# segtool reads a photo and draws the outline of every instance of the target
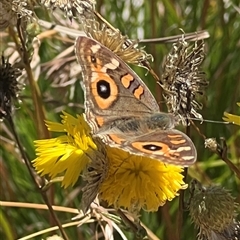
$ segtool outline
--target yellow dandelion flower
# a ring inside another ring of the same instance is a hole
[[[149,158],[132,155],[122,150],[108,147],[107,149],[107,153],[109,161],[109,167],[107,176],[103,181],[100,187],[99,193],[99,197],[103,200],[107,201],[109,205],[113,205],[116,209],[122,207],[132,211],[139,211],[141,208],[147,211],[155,211],[168,200],[170,201],[177,196],[180,189],[184,189],[187,185],[183,181],[182,168],[177,166],[169,165],[163,163]]]
[[[55,132],[62,132],[66,134],[60,136],[56,138],[40,140],[35,140],[36,152],[37,158],[33,160],[33,165],[38,173],[43,176],[44,175],[48,175],[52,179],[60,174],[64,175],[62,186],[67,187],[70,185],[74,185],[83,169],[84,169],[94,155],[95,150],[97,149],[97,145],[92,140],[89,127],[82,116],[78,116],[75,118],[67,113],[63,112],[62,119],[62,123],[58,123],[54,122],[46,121],[49,130]]]
[[[106,201],[116,208],[122,207],[128,209],[133,212],[143,209],[147,211],[155,211],[167,201],[172,199],[177,196],[180,189],[184,189],[187,185],[183,181],[182,168],[177,166],[167,165],[163,163],[149,158],[136,156],[122,150],[106,146],[98,139],[92,139],[89,127],[82,116],[74,117],[64,112],[62,116],[62,123],[51,122],[47,121],[48,130],[55,132],[60,132],[64,134],[56,138],[40,140],[35,141],[36,151],[37,158],[33,160],[34,166],[37,172],[41,175],[49,175],[51,180],[60,174],[64,176],[62,184],[65,187],[72,185],[76,182],[81,172],[88,166],[86,173],[85,180],[87,184],[83,192],[83,204],[86,211],[96,196],[99,195],[101,199]]]
[[[226,112],[224,112],[224,115],[223,120],[227,122],[234,123],[232,124],[239,125],[240,127],[240,116],[231,114]],[[240,108],[240,102],[236,104],[239,106]]]

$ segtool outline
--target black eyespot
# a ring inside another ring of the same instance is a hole
[[[162,149],[162,147],[156,145],[150,144],[145,144],[147,145],[143,145],[143,148],[147,150],[151,151],[155,152],[153,151],[158,151]]]
[[[104,99],[105,99],[109,98],[111,90],[110,92],[110,85],[107,81],[103,80],[101,80],[97,82],[97,91],[100,97]]]
[[[92,55],[91,56],[91,61],[92,63],[96,63],[96,57]]]

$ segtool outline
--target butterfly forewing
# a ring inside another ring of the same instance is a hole
[[[111,115],[119,116],[119,114],[128,116],[132,112],[129,106],[134,106],[135,113],[140,115],[157,111],[159,111],[159,107],[155,99],[143,81],[118,57],[110,50],[94,40],[86,37],[79,37],[76,42],[76,56],[82,68],[84,85],[86,89],[86,100],[90,102],[91,111],[99,111],[106,116]]]

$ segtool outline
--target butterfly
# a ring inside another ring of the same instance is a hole
[[[93,39],[83,36],[76,38],[75,49],[76,57],[82,69],[84,91],[85,97],[85,117],[91,128],[93,135],[100,137],[105,144],[127,151],[133,154],[152,158],[166,163],[183,166],[188,166],[194,163],[197,157],[197,153],[194,145],[190,138],[185,134],[178,130],[174,129],[175,125],[174,116],[167,113],[161,112],[159,107],[153,95],[145,84],[127,64],[109,49]]]

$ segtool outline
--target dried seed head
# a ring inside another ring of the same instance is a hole
[[[217,151],[218,144],[217,143],[216,138],[207,138],[209,139],[205,139],[205,144],[204,142],[205,148],[209,148],[210,150],[214,152]]]
[[[63,240],[63,238],[57,235],[52,235],[54,236],[47,237],[46,240]]]
[[[85,214],[89,208],[91,203],[94,201],[97,196],[99,192],[99,187],[100,185],[107,175],[109,162],[108,164],[108,161],[106,151],[104,144],[102,143],[100,139],[96,138],[95,141],[98,150],[94,152],[94,156],[90,156],[91,161],[88,166],[86,171],[83,176],[83,179],[87,182],[85,186],[82,190],[83,193],[82,198],[82,209]]]
[[[25,20],[33,18],[33,12],[30,10],[26,0],[2,0],[0,3],[0,31],[2,31],[6,29],[9,25],[14,26],[16,26],[17,20],[18,18],[22,18]]]
[[[199,229],[199,233],[198,240],[220,240],[218,239],[226,240],[234,240],[240,238],[235,238],[236,236],[240,236],[239,226],[239,222],[235,221],[235,213],[236,203],[234,203],[234,199],[229,192],[220,186],[211,186],[206,188],[201,186],[198,182],[198,188],[195,188],[191,199],[189,208],[191,217],[193,222]]]
[[[152,56],[146,53],[142,48],[138,48],[137,45],[137,41],[134,42],[130,40],[127,36],[123,36],[119,30],[111,28],[94,20],[86,20],[84,23],[84,29],[86,33],[89,37],[91,37],[99,42],[108,48],[124,61],[134,64],[138,65],[142,65],[142,61],[146,61],[150,58],[152,61]]]
[[[169,112],[174,114],[178,122],[182,122],[182,124],[187,125],[186,119],[192,116],[202,120],[202,116],[196,111],[202,108],[202,105],[196,101],[196,95],[202,95],[204,89],[208,84],[204,78],[204,72],[199,71],[199,67],[202,62],[204,58],[204,45],[203,41],[199,42],[195,42],[195,47],[189,47],[189,44],[185,41],[183,36],[177,43],[173,44],[173,48],[166,58],[166,59],[163,65],[163,73],[161,79],[159,83],[163,89],[164,93],[164,97],[166,101],[168,108]]]
[[[53,10],[56,8],[58,8],[62,10],[71,21],[72,19],[73,18],[78,16],[78,15],[82,18],[90,18],[92,15],[96,2],[95,0],[41,0],[41,4],[48,8],[52,8]]]
[[[2,61],[0,64],[0,119],[7,117],[12,114],[11,113],[13,108],[12,103],[12,99],[16,99],[20,90],[22,86],[17,80],[17,78],[21,75],[21,71],[18,69],[13,67],[8,61],[4,59],[4,56],[2,56]]]

